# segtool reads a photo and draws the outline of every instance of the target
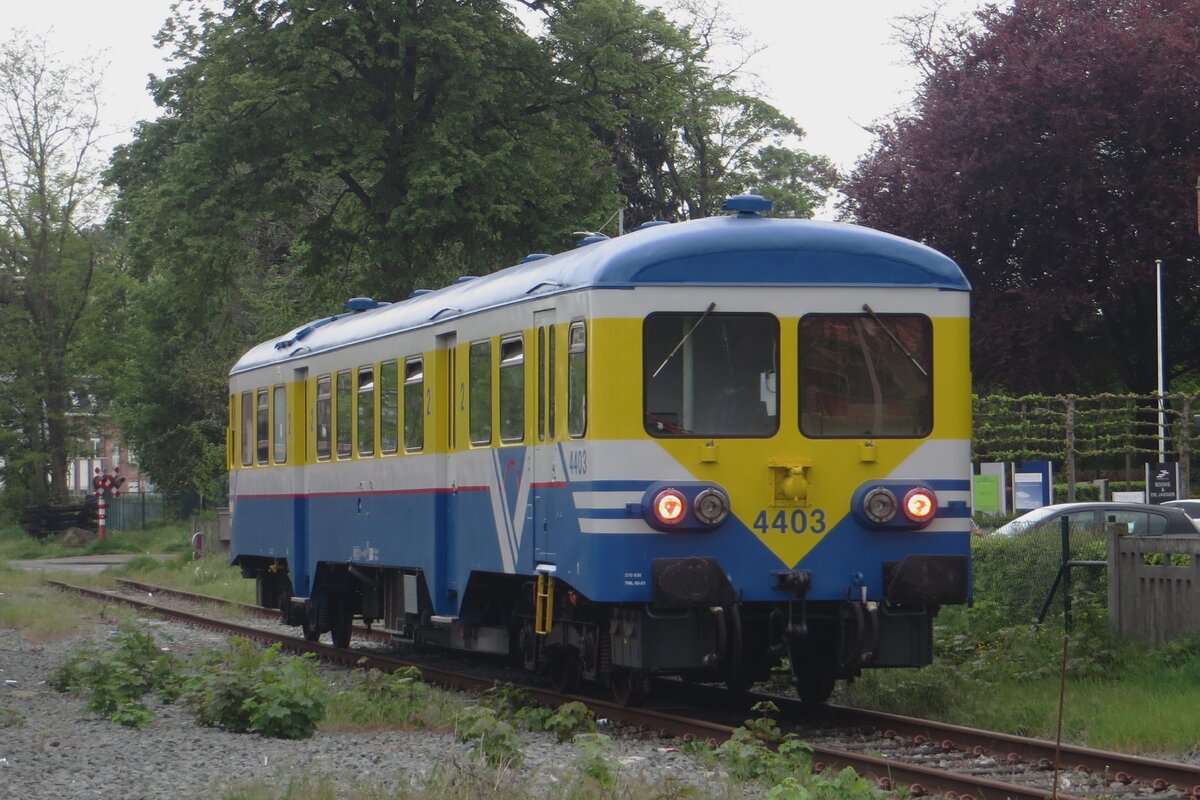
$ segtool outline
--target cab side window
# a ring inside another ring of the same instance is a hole
[[[567,410],[568,430],[570,436],[577,438],[584,435],[587,421],[586,404],[587,381],[586,376],[586,329],[583,321],[571,322],[569,330],[568,366],[568,406]]]

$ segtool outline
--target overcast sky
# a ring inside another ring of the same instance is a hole
[[[910,98],[918,74],[906,63],[904,51],[892,42],[894,19],[930,9],[939,0],[721,0],[722,9],[762,49],[749,66],[763,80],[760,88],[767,99],[801,124],[807,134],[804,144],[808,151],[829,156],[839,167],[848,170],[869,149],[871,138],[861,127],[887,116]],[[145,89],[147,73],[163,74],[165,66],[152,38],[169,12],[171,0],[121,0],[115,4],[91,0],[44,0],[39,3],[7,2],[0,18],[0,39],[6,41],[19,29],[46,36],[53,50],[72,60],[84,53],[99,53],[106,62],[103,119],[114,134],[112,145],[127,140],[134,122],[154,116],[156,110]],[[964,16],[983,4],[983,0],[941,0],[942,13],[952,17]]]

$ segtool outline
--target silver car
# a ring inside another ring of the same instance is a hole
[[[1072,530],[1102,527],[1110,523],[1118,523],[1126,525],[1130,533],[1136,535],[1172,535],[1177,534],[1200,535],[1200,526],[1182,509],[1166,504],[1159,505],[1118,502],[1080,502],[1049,505],[1033,510],[996,529],[992,536],[1011,536],[1035,532],[1043,533],[1060,531],[1064,517]]]

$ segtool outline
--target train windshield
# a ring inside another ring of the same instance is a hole
[[[778,430],[778,409],[776,387],[779,352],[779,323],[772,315],[713,313],[714,305],[705,311],[693,313],[657,313],[645,318],[643,334],[644,428],[654,437],[771,437]]]
[[[800,432],[809,437],[926,437],[932,430],[932,328],[928,317],[916,315],[878,315],[865,306],[866,314],[836,315],[817,314],[804,317],[799,323]]]

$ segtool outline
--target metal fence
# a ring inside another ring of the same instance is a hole
[[[170,511],[161,494],[155,493],[134,493],[106,499],[106,528],[111,531],[131,531],[144,529],[160,521],[168,518],[169,513],[174,520],[174,512]],[[82,502],[87,496],[81,494],[75,502]]]

